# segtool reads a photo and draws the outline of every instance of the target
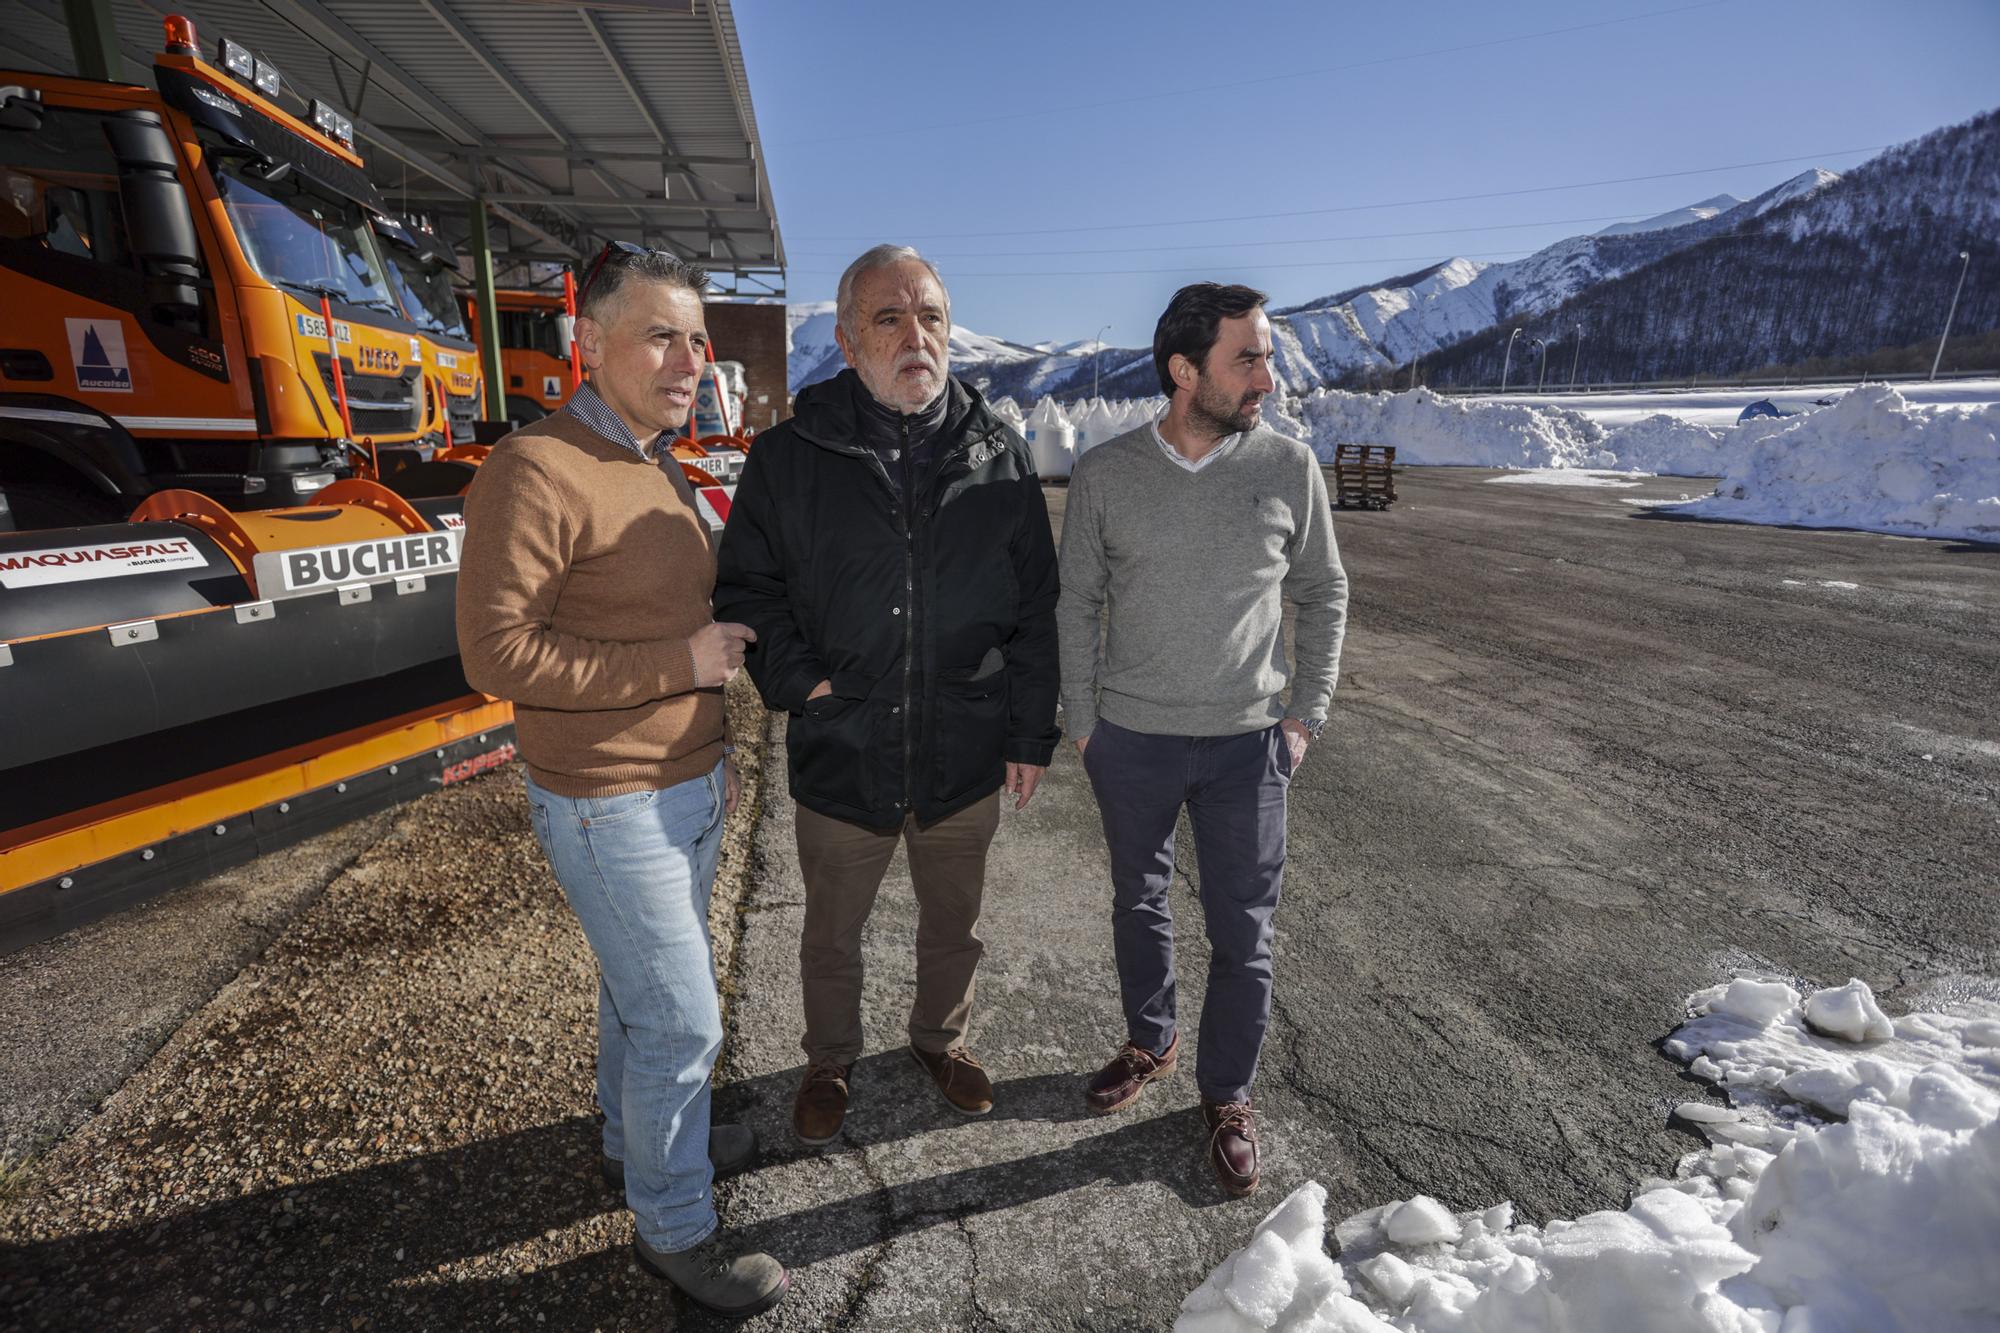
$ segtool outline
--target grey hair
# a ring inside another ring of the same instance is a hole
[[[612,247],[594,274],[585,273],[586,289],[582,294],[578,315],[602,322],[607,308],[633,278],[684,288],[700,298],[710,284],[711,278],[707,270],[663,250],[647,250],[642,254],[634,254]]]
[[[868,272],[900,262],[915,261],[922,264],[936,281],[944,297],[947,316],[950,308],[949,292],[935,264],[913,247],[884,243],[871,247],[849,265],[839,279],[836,301],[836,317],[839,327],[852,333],[853,290],[860,277]]]

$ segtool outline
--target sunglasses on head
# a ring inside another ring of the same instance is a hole
[[[594,259],[577,296],[577,310],[581,310],[592,285],[608,260],[616,253],[642,258],[652,253],[645,248],[629,242],[620,240],[608,240]]]

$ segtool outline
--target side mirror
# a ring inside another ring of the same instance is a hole
[[[120,193],[130,246],[142,265],[153,305],[166,323],[185,324],[198,317],[200,306],[201,253],[190,206],[178,175],[178,165],[172,143],[155,112],[131,111],[107,116],[103,124],[120,174]]]
[[[33,132],[41,128],[45,114],[39,90],[29,89],[19,85],[0,86],[0,131]]]

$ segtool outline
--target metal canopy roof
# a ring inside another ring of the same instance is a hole
[[[289,107],[317,97],[352,114],[358,151],[391,207],[429,216],[461,248],[470,234],[469,201],[480,190],[488,200],[496,259],[517,263],[581,259],[610,237],[693,258],[746,293],[783,292],[784,255],[729,0],[161,0],[110,0],[128,78],[149,87],[167,13],[193,19],[207,59],[226,35],[278,67]],[[0,62],[67,74],[76,70],[60,0],[0,0]]]

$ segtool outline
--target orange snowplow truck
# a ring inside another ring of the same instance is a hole
[[[555,412],[565,404],[576,382],[572,368],[574,320],[563,292],[501,289],[496,295],[507,418],[516,426],[528,424]],[[476,303],[470,295],[463,297],[476,334]]]
[[[297,505],[386,451],[444,442],[446,396],[427,361],[436,347],[397,302],[398,287],[378,233],[389,213],[354,150],[351,120],[318,100],[301,117],[284,109],[279,71],[227,38],[211,63],[201,55],[191,22],[167,18],[165,50],[154,61],[155,88],[0,69],[0,366],[0,531],[56,526],[123,519],[145,496],[167,488],[198,491],[235,510]]]

